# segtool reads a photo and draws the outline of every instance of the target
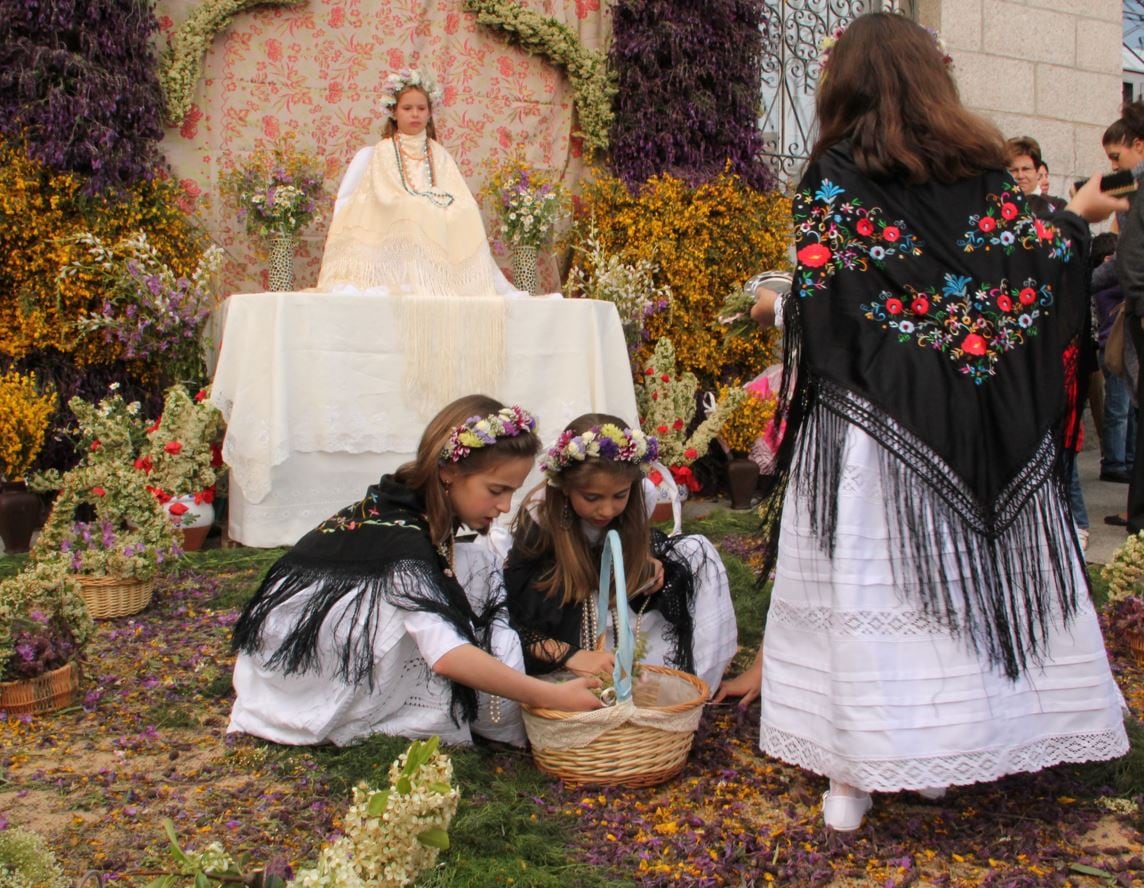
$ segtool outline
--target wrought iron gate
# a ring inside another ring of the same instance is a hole
[[[767,154],[773,159],[775,172],[784,183],[796,178],[813,144],[814,97],[819,71],[818,59],[821,39],[865,12],[880,10],[899,12],[914,16],[914,0],[766,0],[767,18],[762,27],[764,32],[764,52],[762,82],[762,115],[758,124],[764,134]]]

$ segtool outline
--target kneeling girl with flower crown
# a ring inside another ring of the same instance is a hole
[[[364,498],[322,523],[272,566],[236,625],[233,642],[238,654],[233,678],[237,695],[228,729],[287,744],[348,744],[375,733],[415,737],[440,736],[446,743],[468,743],[472,732],[521,745],[524,738],[517,702],[564,710],[586,710],[600,706],[586,679],[555,685],[525,675],[519,641],[505,619],[503,589],[489,549],[456,537],[462,526],[482,534],[509,508],[512,495],[522,484],[540,448],[533,417],[519,407],[506,407],[485,396],[469,396],[450,403],[428,424],[414,459],[369,488]]]
[[[657,441],[613,416],[590,413],[573,420],[541,462],[548,482],[530,493],[515,520],[512,549],[505,562],[504,573],[512,624],[521,636],[526,667],[530,674],[566,669],[585,676],[612,672],[613,653],[595,650],[594,640],[608,623],[608,616],[594,613],[602,540],[609,529],[617,530],[621,539],[635,629],[647,644],[642,662],[673,667],[698,675],[714,689],[736,650],[737,630],[726,574],[718,553],[706,538],[698,534],[670,537],[650,527],[649,516],[655,502],[654,486],[643,477],[659,451]]]

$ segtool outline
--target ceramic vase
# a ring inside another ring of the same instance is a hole
[[[271,237],[268,263],[269,279],[269,290],[277,292],[294,290],[294,257],[298,239],[289,235],[277,235]]]
[[[540,291],[540,286],[538,266],[538,251],[536,247],[524,245],[514,245],[511,250],[511,260],[514,286],[518,289],[527,291],[531,295],[538,295]]]

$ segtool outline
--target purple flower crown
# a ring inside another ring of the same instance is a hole
[[[514,437],[534,431],[536,427],[536,420],[530,413],[519,406],[513,404],[485,417],[474,415],[452,430],[448,443],[439,456],[439,463],[458,462],[469,456],[470,451],[494,444],[499,438]]]
[[[638,466],[646,472],[650,463],[657,458],[659,448],[657,439],[644,433],[638,429],[622,428],[609,423],[578,433],[571,429],[565,430],[542,459],[541,468],[548,478],[549,484],[554,485],[561,472],[573,462],[582,462],[590,458],[604,459],[615,462],[628,462]]]

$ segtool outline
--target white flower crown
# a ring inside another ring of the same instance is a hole
[[[408,88],[413,87],[420,89],[428,96],[431,107],[441,101],[443,97],[443,92],[433,77],[416,69],[409,68],[388,75],[384,84],[380,104],[381,110],[390,118],[395,118],[395,109],[398,96]]]

